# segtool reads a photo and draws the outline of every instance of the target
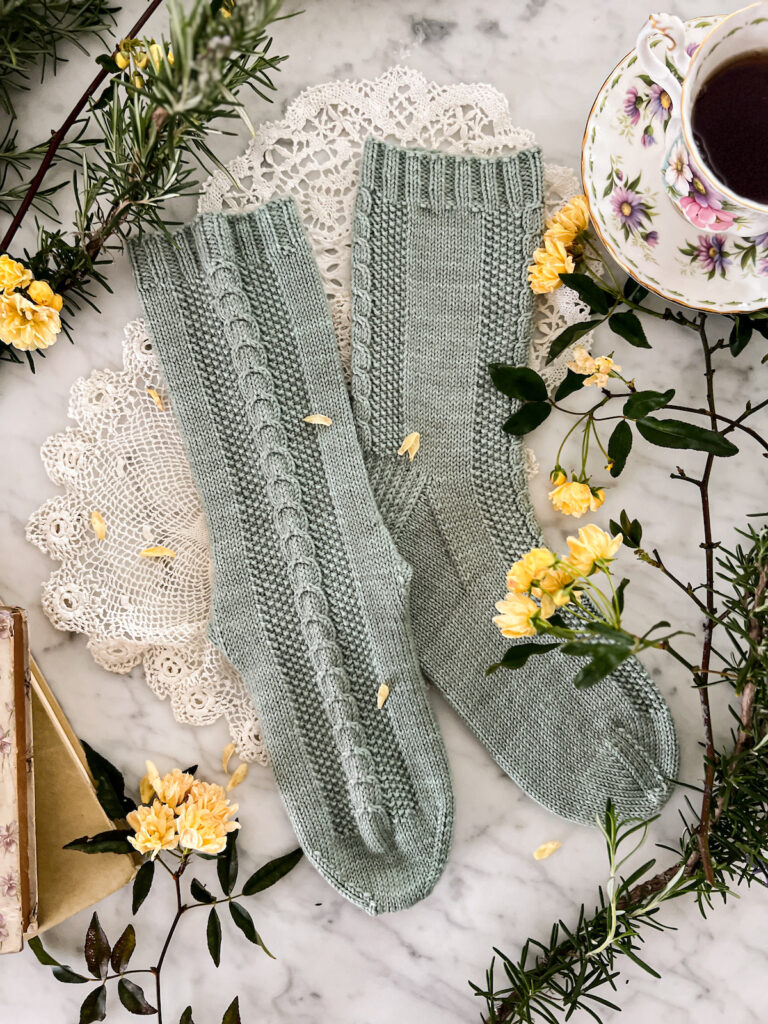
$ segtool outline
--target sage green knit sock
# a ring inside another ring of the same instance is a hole
[[[522,444],[500,430],[510,412],[509,401],[492,387],[487,368],[490,362],[527,363],[533,303],[525,272],[541,234],[542,175],[539,151],[529,150],[508,158],[486,159],[401,150],[370,140],[365,151],[355,213],[353,248],[353,398],[358,431],[379,507],[401,553],[412,566],[411,616],[422,668],[504,769],[532,798],[567,818],[592,824],[610,796],[622,815],[650,816],[665,802],[677,770],[677,743],[667,706],[638,662],[632,660],[594,688],[578,692],[571,683],[580,663],[557,652],[531,659],[523,669],[484,676],[487,666],[499,660],[508,644],[491,621],[510,564],[543,540],[529,500]],[[421,446],[412,463],[396,454],[406,435],[418,430]]]
[[[449,771],[416,657],[407,611],[410,570],[398,553],[375,505],[357,439],[325,295],[294,202],[277,199],[249,215],[206,215],[171,239],[155,235],[132,250],[132,260],[153,343],[160,357],[206,515],[214,565],[214,594],[209,635],[243,676],[253,696],[280,791],[302,847],[327,880],[353,902],[373,913],[407,907],[427,894],[441,874],[450,845],[453,811]],[[327,426],[303,421],[312,414],[330,418]],[[376,707],[381,686],[389,687],[388,700]]]

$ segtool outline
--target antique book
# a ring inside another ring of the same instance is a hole
[[[28,655],[25,614],[19,609],[0,608],[0,923],[0,954],[21,949],[22,936],[31,937],[102,899],[132,880],[138,862],[130,855],[88,854],[63,849],[66,842],[113,828],[113,824],[100,805],[82,747],[33,658]]]

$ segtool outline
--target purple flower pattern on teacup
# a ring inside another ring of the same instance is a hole
[[[639,123],[641,116],[641,108],[643,101],[638,92],[637,88],[631,86],[626,92],[623,104],[623,109],[630,122],[635,126]]]
[[[685,246],[680,248],[680,252],[688,257],[691,265],[697,264],[703,269],[710,280],[717,275],[724,278],[727,276],[727,269],[731,264],[731,253],[726,249],[727,237],[721,234],[701,234],[695,242],[688,242]]]
[[[8,898],[12,898],[16,896],[18,892],[18,881],[16,875],[11,872],[0,876],[0,896]]]
[[[668,93],[660,86],[654,83],[651,88],[648,102],[648,106],[652,117],[664,123],[670,118],[672,107],[672,100]]]
[[[646,127],[641,137],[641,145],[646,148],[655,144],[656,144],[656,139],[653,130],[652,125],[648,124]]]
[[[13,852],[16,848],[18,840],[18,829],[16,821],[11,821],[5,825],[0,825],[0,851],[7,853]]]
[[[652,230],[642,235],[643,239],[649,246],[654,247],[658,244],[659,240],[659,236],[657,230]]]
[[[641,196],[631,188],[620,186],[614,189],[611,198],[612,208],[622,227],[631,232],[637,231],[641,225],[644,214],[643,201]]]

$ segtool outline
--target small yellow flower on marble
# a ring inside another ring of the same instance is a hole
[[[176,553],[171,549],[161,545],[157,545],[146,548],[139,552],[140,557],[151,558],[176,558]]]
[[[303,418],[303,422],[316,425],[324,426],[328,427],[332,425],[332,419],[326,415],[320,414],[311,414]]]
[[[0,257],[0,289],[7,292],[15,291],[15,289],[27,287],[32,280],[32,272],[20,263],[14,260],[7,254],[2,254]]]
[[[156,798],[151,806],[141,806],[126,815],[126,822],[136,835],[128,837],[128,841],[139,854],[151,854],[151,859],[155,858],[160,851],[177,848],[179,840],[174,810]]]
[[[397,452],[398,456],[407,454],[411,463],[420,449],[420,434],[417,430],[407,435]]]
[[[226,792],[230,791],[243,782],[248,772],[248,764],[243,762],[235,769],[226,785]]]
[[[236,746],[234,742],[229,742],[224,748],[222,754],[222,769],[226,774],[228,771],[228,766],[230,761],[236,750]]]
[[[381,709],[384,705],[389,697],[390,689],[387,684],[381,684],[378,689],[377,694],[377,709]]]
[[[562,845],[561,841],[552,840],[541,845],[534,851],[533,856],[536,861],[547,859],[553,855]]]
[[[106,536],[106,523],[103,517],[99,511],[93,509],[90,519],[93,531],[98,540],[104,540]]]
[[[160,411],[165,411],[165,406],[162,398],[155,388],[149,387],[146,392],[158,409]]]

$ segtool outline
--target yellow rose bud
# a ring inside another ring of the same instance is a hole
[[[552,492],[548,494],[553,507],[564,514],[576,517],[580,517],[590,510],[595,499],[588,484],[575,481],[559,483]]]
[[[170,65],[174,65],[175,61],[174,60],[174,56],[172,51],[173,50],[169,48],[167,56],[168,62]]]
[[[138,72],[133,74],[131,81],[136,89],[142,89],[145,83],[142,75]]]
[[[149,60],[148,54],[144,51],[138,51],[134,57],[135,63],[138,68],[142,70],[146,68]]]
[[[556,469],[551,472],[550,477],[550,482],[554,485],[558,486],[562,484],[566,481],[566,477],[562,470]]]
[[[28,289],[29,296],[33,301],[39,305],[51,307],[57,311],[61,310],[63,303],[62,297],[53,291],[50,286],[46,281],[32,281]]]
[[[118,51],[114,56],[115,62],[120,70],[124,70],[129,66],[130,60],[127,54],[123,53],[122,51]]]

